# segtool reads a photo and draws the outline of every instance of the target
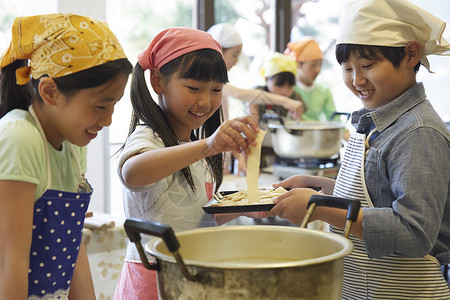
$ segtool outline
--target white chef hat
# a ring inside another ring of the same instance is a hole
[[[237,46],[242,45],[242,40],[238,32],[235,27],[227,23],[219,23],[209,28],[207,32],[217,41],[221,44],[222,48],[231,48]]]
[[[422,47],[422,56],[420,61],[430,72],[430,67],[429,62],[426,56],[431,54],[442,55],[450,55],[450,45],[442,36],[445,29],[446,23],[424,10],[405,0],[350,0],[343,7],[340,22],[340,26],[337,40],[337,44],[353,44],[396,47],[404,47],[411,41],[418,41]]]

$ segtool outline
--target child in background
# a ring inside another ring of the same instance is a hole
[[[103,127],[110,125],[115,103],[120,100],[132,68],[116,38],[105,23],[86,17],[67,14],[52,14],[15,18],[12,29],[12,43],[0,58],[0,235],[0,299],[91,299],[96,299],[85,248],[82,242],[82,231],[85,215],[92,191],[83,176],[86,170],[86,146]]]
[[[229,119],[229,96],[247,103],[262,104],[270,104],[279,106],[290,112],[291,116],[295,119],[300,119],[304,111],[303,102],[295,101],[288,97],[256,89],[244,89],[236,87],[228,83],[223,87],[223,95],[222,106],[225,121]],[[225,23],[219,23],[211,27],[208,31],[216,41],[220,43],[222,47],[222,51],[228,71],[237,63],[240,54],[242,50],[243,44],[241,37],[237,30],[232,25]],[[239,153],[233,153],[233,155],[238,161],[237,166],[238,170],[234,170],[236,174],[245,174],[246,170],[245,157]],[[232,162],[231,154],[227,153],[225,157],[225,170],[226,172]]]
[[[323,54],[317,42],[312,37],[305,37],[293,43],[288,43],[287,47],[284,53],[295,58],[298,66],[297,72],[298,80],[295,89],[303,98],[308,108],[302,116],[302,120],[313,121],[328,121],[336,110],[332,94],[329,88],[322,84],[317,83],[316,79],[321,70],[323,59]]]
[[[245,102],[259,104],[269,104],[278,105],[291,112],[293,119],[300,119],[304,110],[301,102],[295,101],[288,97],[267,92],[261,92],[261,90],[249,89],[243,89],[235,87],[228,83],[224,86],[223,93],[223,104],[224,118],[228,120],[228,98],[232,97]],[[218,41],[222,47],[222,51],[228,71],[237,63],[240,54],[242,50],[243,44],[242,40],[237,30],[232,25],[225,23],[221,23],[212,26],[208,31],[216,41]]]
[[[422,63],[429,71],[427,55],[444,53],[450,51],[450,46],[442,37],[446,24],[422,9],[404,0],[367,0],[349,2],[344,7],[339,36],[337,40],[336,57],[341,66],[344,83],[363,102],[364,108],[352,114],[352,123],[356,129],[348,143],[337,180],[297,175],[275,185],[293,189],[279,198],[275,207],[268,214],[272,216],[278,215],[298,225],[304,215],[310,195],[318,193],[304,187],[321,187],[323,193],[345,198],[361,201],[362,207],[357,222],[353,225],[351,239],[355,247],[351,255],[345,258],[344,271],[343,299],[450,299],[449,288],[441,272],[440,266],[450,263],[450,135],[444,123],[426,98],[423,83],[416,83],[416,73]],[[313,217],[331,223],[334,232],[344,227],[346,212],[337,209],[319,207]]]
[[[283,96],[289,97],[294,100],[303,103],[303,108],[307,111],[306,106],[303,102],[302,96],[294,90],[297,65],[296,61],[292,58],[280,53],[275,52],[266,60],[261,70],[261,75],[265,78],[266,85],[255,87],[257,89]],[[267,124],[267,120],[261,120],[261,116],[264,114],[274,114],[286,121],[292,120],[288,114],[288,112],[283,106],[268,104],[259,104],[251,103],[249,107],[249,111],[254,120],[259,123],[261,129],[263,129],[267,131],[262,143],[261,158],[261,167],[266,167],[272,164],[275,158],[275,154],[272,145],[270,131]]]
[[[223,151],[249,152],[249,146],[256,144],[254,140],[259,129],[256,123],[248,116],[223,122],[221,115],[222,88],[228,79],[226,66],[221,51],[220,44],[204,31],[186,28],[170,28],[159,33],[139,56],[133,75],[131,91],[131,99],[133,106],[133,116],[128,138],[119,157],[118,174],[124,186],[124,208],[127,219],[133,217],[160,222],[171,226],[175,232],[201,227],[223,224],[238,215],[211,216],[203,212],[202,206],[211,198],[222,182],[223,170]],[[157,299],[156,272],[145,269],[141,263],[135,245],[130,243],[114,297],[116,299]],[[144,70],[150,70],[150,82],[158,98],[157,103],[152,99],[144,79]],[[142,243],[148,242],[149,238],[144,236]]]

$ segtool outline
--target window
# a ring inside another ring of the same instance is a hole
[[[237,87],[244,88],[254,88],[255,86],[264,84],[264,80],[260,75],[259,68],[264,58],[270,50],[269,46],[270,36],[270,27],[273,11],[270,6],[271,1],[267,0],[263,1],[257,0],[248,1],[230,0],[215,0],[215,23],[228,23],[234,26],[240,34],[243,41],[243,49],[238,62],[229,72],[229,83]],[[245,111],[245,104],[241,101],[230,97],[229,102],[229,112],[230,118],[241,116]]]

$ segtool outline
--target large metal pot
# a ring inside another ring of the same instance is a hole
[[[126,219],[125,229],[131,241],[136,244],[145,267],[158,270],[158,291],[161,299],[309,299],[340,299],[342,290],[343,258],[352,251],[352,243],[344,237],[329,233],[292,227],[263,225],[249,226],[229,226],[195,229],[174,234],[171,228],[162,224],[134,219]],[[156,258],[156,263],[149,264],[140,243],[140,232],[161,237],[152,239],[146,246],[146,250]],[[349,219],[356,221],[359,202],[340,199],[349,210]],[[320,201],[315,201],[320,205]]]
[[[316,121],[284,122],[281,118],[277,118],[274,122],[269,122],[268,126],[271,133],[272,141],[272,146],[275,152],[279,157],[292,159],[303,158],[329,158],[339,153],[341,145],[345,124],[338,122],[320,122]],[[347,116],[347,121],[350,116],[350,113],[345,113],[335,112],[332,118],[336,115],[343,115]]]

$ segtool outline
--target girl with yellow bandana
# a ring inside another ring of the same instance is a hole
[[[95,299],[94,291],[85,249],[81,241],[84,218],[92,191],[83,175],[86,170],[86,146],[104,126],[109,126],[115,103],[120,100],[132,68],[116,38],[105,23],[86,17],[68,14],[51,14],[16,18],[12,28],[12,40],[9,47],[0,57],[0,180],[0,236],[2,240],[0,247],[0,299],[68,299],[70,290],[70,299]]]

